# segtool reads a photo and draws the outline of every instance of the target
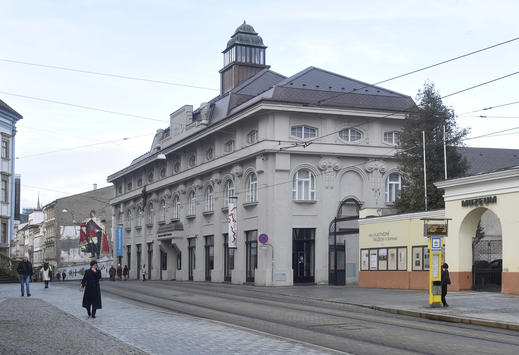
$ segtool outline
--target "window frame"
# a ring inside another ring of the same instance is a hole
[[[196,216],[196,194],[194,190],[192,190],[191,192],[190,190],[188,201],[189,210],[188,215],[191,216]]]
[[[175,195],[173,199],[173,218],[176,219],[180,219],[180,199],[179,195]]]
[[[9,159],[9,142],[5,140],[2,140],[1,143],[1,158],[6,160]]]
[[[167,207],[166,201],[163,199],[162,198],[161,205],[161,209],[160,220],[161,222],[165,222],[166,221]]]
[[[258,192],[257,187],[258,183],[257,174],[253,172],[248,175],[247,182],[246,203],[257,203],[258,201]]]
[[[396,145],[398,145],[399,141],[399,137],[400,133],[399,131],[388,131],[383,133],[383,142],[387,144]],[[386,135],[391,135],[391,139],[386,139]]]
[[[251,130],[247,135],[247,142],[248,144],[252,144],[257,143],[259,139],[258,130]]]
[[[297,126],[292,126],[290,135],[293,137],[300,139],[305,139],[316,138],[317,136],[317,129],[310,126],[304,125],[299,125]],[[296,129],[296,133],[299,128],[301,129],[301,136],[296,135],[298,134],[294,134],[294,129]],[[313,135],[309,134],[312,130],[313,131]],[[305,131],[309,130],[308,131],[308,132]]]
[[[194,154],[190,156],[188,160],[188,165],[191,169],[192,168],[196,167],[197,162],[196,155]]]
[[[315,177],[311,170],[305,168],[301,168],[294,174],[293,181],[293,186],[292,199],[295,201],[315,201]],[[303,177],[299,177],[299,173],[304,171],[308,172],[309,176],[304,178]]]
[[[342,141],[350,143],[357,142],[361,142],[364,137],[364,135],[362,131],[352,128],[348,128],[350,127],[342,129],[338,132],[338,136]],[[355,132],[359,134],[361,136],[357,139],[352,140],[352,132]],[[347,131],[348,131],[348,135],[347,140],[342,133],[342,132]]]
[[[131,229],[132,227],[131,223],[132,221],[132,216],[131,209],[130,207],[127,211],[127,215],[126,228]]]
[[[148,205],[147,214],[147,223],[148,225],[152,225],[154,223],[153,208],[153,203],[151,203]]]
[[[205,196],[205,212],[213,212],[214,210],[215,203],[214,200],[214,190],[212,186],[210,184],[208,187],[207,185]]]
[[[230,153],[234,151],[235,149],[235,141],[233,140],[229,140],[229,141],[225,143],[224,148],[224,150],[226,153]]]
[[[401,189],[401,176],[398,172],[394,172],[387,175],[385,183],[385,202],[388,203],[394,203],[397,197],[398,197],[398,193]],[[390,181],[391,176],[395,175],[399,176],[398,177],[398,181]]]
[[[227,181],[225,189],[225,207],[228,207],[230,199],[231,198],[235,197],[235,186],[234,181],[230,179],[230,180]],[[229,185],[233,184],[232,185],[232,186]]]

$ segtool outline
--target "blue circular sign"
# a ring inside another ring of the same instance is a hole
[[[265,234],[261,234],[258,239],[260,243],[265,244],[268,240],[268,236]]]

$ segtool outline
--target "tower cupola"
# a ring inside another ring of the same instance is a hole
[[[266,48],[261,37],[257,33],[252,26],[245,22],[237,28],[234,34],[228,42],[226,48],[222,53],[224,54],[224,66],[219,72],[221,75],[221,94],[224,94],[236,87],[262,70],[271,67],[266,65]]]

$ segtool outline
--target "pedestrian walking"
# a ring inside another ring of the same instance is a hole
[[[59,281],[61,277],[61,273],[59,271],[59,269],[56,275],[56,280]]]
[[[33,278],[33,274],[32,263],[29,261],[27,256],[24,256],[22,261],[18,264],[17,268],[17,272],[18,272],[20,276],[21,288],[21,296],[23,297],[25,292],[24,291],[24,284],[27,292],[27,296],[29,297],[31,296],[29,284],[32,278]]]
[[[44,280],[45,287],[43,288],[48,288],[49,282],[51,279],[52,274],[52,270],[48,263],[49,262],[45,262],[41,271],[43,282]]]
[[[442,264],[441,282],[442,288],[442,293],[441,300],[444,307],[448,307],[449,306],[446,301],[445,297],[447,294],[447,286],[451,284],[449,273],[448,269],[449,267],[447,263]]]
[[[120,282],[122,279],[122,269],[120,264],[118,264],[117,273],[117,275]]]
[[[142,268],[142,271],[143,281],[146,281],[146,277],[147,273],[146,265],[144,264]]]
[[[123,270],[124,281],[127,281],[128,277],[128,275],[129,271],[127,266],[126,264]]]
[[[66,278],[66,274],[65,270],[63,270],[62,275],[62,281],[64,282]]]
[[[115,269],[113,265],[112,264],[109,270],[110,281],[115,282],[116,269]]]
[[[82,306],[87,309],[87,314],[93,318],[96,318],[96,312],[98,309],[102,309],[101,294],[99,280],[101,277],[101,273],[98,269],[97,262],[96,260],[92,260],[90,264],[91,268],[86,270],[80,286],[80,292],[84,292]]]

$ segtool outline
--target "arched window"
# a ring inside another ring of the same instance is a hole
[[[179,219],[180,217],[180,199],[178,195],[177,194],[174,198],[173,203],[173,207],[174,209],[173,214],[174,214],[173,218],[175,219]]]
[[[227,207],[229,203],[232,198],[235,197],[235,191],[234,182],[231,180],[229,180],[226,185],[225,192],[225,204]]]
[[[363,134],[359,131],[354,129],[344,129],[339,132],[339,137],[343,140],[349,142],[357,141],[361,139]]]
[[[118,224],[122,225],[123,223],[123,213],[121,210],[118,215]]]
[[[315,179],[313,175],[309,170],[305,169],[301,169],[294,175],[293,182],[293,200],[315,200]]]
[[[196,195],[194,191],[191,191],[189,195],[189,215],[192,216],[196,215]]]
[[[212,186],[208,186],[206,190],[205,198],[206,202],[205,207],[205,211],[214,211],[214,190]]]
[[[148,208],[148,222],[146,223],[150,224],[153,224],[154,220],[153,222],[153,205],[151,202]]]
[[[143,223],[143,211],[142,207],[139,206],[138,209],[137,222],[137,226],[141,227]]]
[[[388,202],[393,202],[395,201],[399,191],[401,188],[401,178],[399,174],[397,173],[392,173],[387,177],[386,181],[385,194],[385,201]]]
[[[161,204],[161,208],[160,221],[165,221],[166,219],[166,201],[164,200],[162,200]]]
[[[127,214],[127,228],[131,228],[132,226],[131,224],[132,220],[132,216],[131,209],[128,209]]]
[[[258,195],[257,194],[257,176],[255,173],[251,173],[248,178],[247,189],[246,202],[248,203],[253,202],[257,202]]]

